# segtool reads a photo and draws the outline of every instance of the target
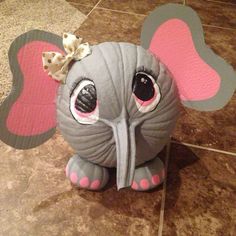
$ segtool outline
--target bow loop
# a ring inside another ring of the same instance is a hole
[[[71,61],[74,60],[80,60],[92,53],[91,52],[91,49],[88,43],[83,43],[82,45],[82,38],[76,36],[68,33],[64,33],[63,36],[63,45],[67,55],[62,55],[61,53],[55,52],[44,52],[42,57],[43,67],[44,69],[48,74],[50,76],[54,79],[63,83],[65,83],[66,77],[68,73],[68,67]]]
[[[88,43],[84,43],[79,46],[81,47],[78,47],[75,53],[76,58],[79,60],[85,57],[90,54],[91,54],[91,50]]]

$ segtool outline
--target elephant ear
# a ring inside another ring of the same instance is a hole
[[[202,111],[210,111],[222,108],[230,99],[233,94],[236,87],[236,74],[232,67],[205,45],[202,26],[199,18],[195,12],[189,7],[177,4],[167,4],[156,9],[148,16],[144,23],[141,34],[141,43],[144,48],[148,49],[167,66],[173,77],[177,85],[182,103],[187,107]]]
[[[58,36],[50,33],[38,30],[33,30],[19,36],[11,45],[8,53],[10,68],[13,75],[13,86],[10,94],[0,107],[0,139],[7,144],[18,149],[27,149],[35,147],[41,144],[50,138],[54,134],[56,125],[56,95],[59,83],[52,79],[44,72],[42,64],[42,52],[47,51],[56,51],[63,53],[62,39]]]

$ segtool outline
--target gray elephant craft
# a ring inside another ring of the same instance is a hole
[[[145,191],[156,187],[162,183],[166,175],[164,166],[158,155],[168,142],[178,117],[181,102],[184,106],[201,111],[210,111],[222,108],[229,100],[233,94],[236,86],[236,76],[232,67],[205,45],[201,23],[197,15],[191,8],[176,4],[167,4],[156,9],[145,19],[141,34],[141,46],[129,43],[113,42],[106,42],[96,45],[90,46],[86,43],[82,43],[82,39],[70,34],[64,34],[62,38],[50,33],[38,30],[29,31],[15,39],[9,50],[9,61],[13,77],[13,90],[0,108],[0,139],[7,144],[19,149],[26,149],[35,147],[42,144],[50,138],[58,127],[66,141],[73,147],[76,153],[69,161],[66,168],[66,174],[73,184],[81,188],[92,190],[100,190],[107,184],[109,177],[108,168],[117,167],[117,189],[129,187],[138,191]]]

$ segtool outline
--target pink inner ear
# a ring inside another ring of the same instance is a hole
[[[188,26],[184,21],[177,19],[171,19],[161,25],[155,33],[152,39],[149,50],[155,54],[168,68],[171,72],[176,82],[182,100],[195,101],[203,100],[208,99],[212,97],[216,94],[220,87],[220,78],[216,71],[207,64],[203,60],[199,55],[195,48],[190,30]]]
[[[58,47],[50,43],[39,41],[32,41],[21,48],[16,56],[23,75],[23,89],[19,97],[10,110],[7,120],[7,127],[9,131],[17,135],[26,136],[30,136],[43,133],[56,126],[56,107],[55,105],[56,95],[59,84],[51,78],[44,72],[42,62],[42,52],[49,51],[54,51],[64,53]]]

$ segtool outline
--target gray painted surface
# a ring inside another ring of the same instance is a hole
[[[123,122],[124,116],[121,115],[123,110],[127,111],[126,117],[129,127],[135,126],[136,158],[135,165],[138,165],[146,161],[154,158],[164,147],[174,127],[179,111],[179,101],[176,87],[165,66],[158,62],[153,55],[141,47],[127,43],[107,42],[93,46],[91,55],[73,64],[70,70],[65,84],[60,87],[57,100],[58,126],[63,136],[74,149],[78,152],[79,156],[101,166],[113,167],[117,165],[116,142],[113,131],[118,122]],[[71,91],[76,83],[84,78],[87,78],[94,81],[97,93],[99,108],[99,119],[94,125],[84,125],[77,122],[73,117],[69,109],[70,95]],[[147,113],[141,113],[136,106],[132,92],[132,80],[136,69],[143,66],[157,75],[157,83],[161,89],[162,98],[156,109]],[[135,141],[128,141],[132,144]],[[133,152],[128,150],[128,154]],[[132,145],[128,145],[130,149]]]

